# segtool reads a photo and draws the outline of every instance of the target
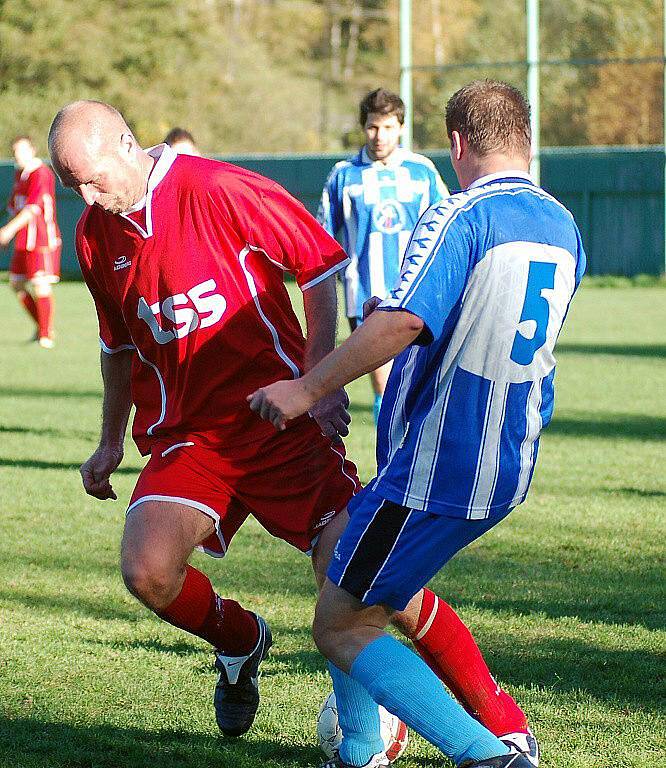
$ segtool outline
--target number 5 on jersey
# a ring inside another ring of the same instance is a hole
[[[521,324],[528,320],[536,324],[533,337],[526,337],[519,329],[515,336],[510,357],[517,364],[526,366],[531,364],[537,351],[546,342],[548,322],[550,313],[550,306],[547,299],[543,296],[542,291],[548,289],[553,289],[555,284],[556,263],[551,262],[530,261],[525,297],[520,318]]]

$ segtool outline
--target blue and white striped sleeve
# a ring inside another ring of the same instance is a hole
[[[317,214],[317,220],[331,236],[335,237],[339,232],[343,225],[344,217],[342,201],[340,191],[340,175],[337,164],[329,175],[324,186]]]
[[[449,191],[446,185],[433,163],[433,165],[429,172],[430,182],[430,204],[432,205],[449,196]]]
[[[470,274],[473,250],[471,229],[458,219],[445,203],[431,208],[422,218],[412,237],[404,259],[400,280],[396,287],[378,307],[384,310],[407,310],[422,319],[428,332],[418,341],[428,343],[442,335],[448,317],[461,299]]]

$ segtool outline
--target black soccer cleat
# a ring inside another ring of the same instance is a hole
[[[239,657],[225,656],[217,651],[215,665],[219,673],[214,696],[214,703],[217,725],[224,735],[232,737],[241,736],[249,730],[255,718],[260,699],[258,686],[259,668],[261,661],[267,656],[272,643],[271,631],[264,619],[255,614],[259,631],[257,645],[249,655]]]
[[[507,734],[499,737],[502,742],[509,747],[512,753],[521,753],[531,762],[534,768],[538,768],[540,759],[540,752],[538,743],[531,729],[527,728],[526,732],[519,732]]]
[[[458,766],[458,768],[533,768],[533,765],[527,757],[521,753],[512,753],[489,758],[478,761],[465,761]]]

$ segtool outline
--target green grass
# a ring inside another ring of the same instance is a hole
[[[250,522],[241,530],[224,561],[195,556],[222,592],[260,611],[273,626],[276,645],[263,671],[263,702],[254,728],[245,739],[228,743],[218,738],[210,703],[214,676],[205,644],[158,621],[125,592],[117,569],[123,511],[142,461],[131,445],[115,483],[121,501],[103,504],[83,495],[76,468],[96,446],[100,402],[95,323],[90,302],[82,285],[71,283],[58,286],[58,346],[50,353],[25,343],[31,330],[6,289],[0,310],[0,764],[5,768],[149,766],[164,768],[303,768],[321,762],[313,743],[316,710],[329,688],[325,669],[308,636],[314,593],[307,560]],[[628,287],[621,290],[586,286],[575,302],[560,346],[556,418],[542,440],[539,465],[529,500],[494,531],[457,557],[436,579],[433,587],[456,606],[474,631],[496,675],[523,704],[542,742],[545,767],[655,766],[664,764],[664,592],[666,381],[666,300],[660,287]],[[348,450],[366,481],[373,473],[373,435],[369,386],[364,380],[351,387],[354,423]],[[433,768],[447,763],[420,739],[413,737],[402,768]]]

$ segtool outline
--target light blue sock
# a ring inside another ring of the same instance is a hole
[[[440,680],[419,657],[392,637],[384,635],[366,646],[357,657],[350,670],[350,676],[364,686],[374,700],[396,715],[458,764],[464,760],[480,760],[509,753],[509,748],[471,716],[447,694]]]
[[[373,410],[374,422],[377,426],[380,411],[382,402],[382,395],[375,394],[374,399]]]
[[[365,766],[374,755],[385,750],[380,731],[380,721],[377,703],[370,696],[364,687],[329,662],[328,666],[333,683],[337,705],[339,723],[344,737],[339,752],[341,758],[344,762],[354,766]]]

